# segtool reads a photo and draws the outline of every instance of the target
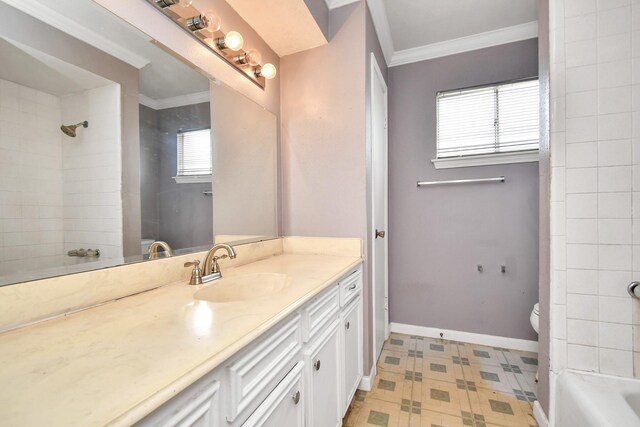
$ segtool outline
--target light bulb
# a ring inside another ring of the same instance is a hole
[[[249,49],[245,54],[245,56],[244,61],[251,66],[255,66],[259,65],[262,60],[262,57],[259,51],[255,49]]]
[[[234,57],[233,60],[235,63],[243,65],[249,65],[255,67],[259,65],[262,59],[260,52],[257,50],[252,48],[243,53],[240,54]]]
[[[231,49],[229,50],[237,51],[242,49],[244,41],[242,36],[239,32],[235,31],[229,31],[224,38],[224,47]]]
[[[190,7],[193,1],[194,0],[176,0],[176,3],[180,6],[184,8]]]
[[[221,20],[218,15],[217,15],[211,10],[207,10],[202,14],[204,26],[207,30],[213,33],[220,30],[221,26]],[[190,0],[185,0],[188,1]]]
[[[268,63],[266,63],[256,70],[256,74],[265,78],[269,80],[275,78],[277,71],[276,67],[272,64]]]

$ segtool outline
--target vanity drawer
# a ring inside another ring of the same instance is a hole
[[[187,427],[215,427],[220,426],[220,383],[213,374],[208,374],[202,379],[193,384],[139,422],[134,425],[138,427],[172,427],[176,426]]]
[[[227,378],[226,419],[233,425],[240,425],[256,408],[288,373],[300,359],[301,341],[300,315],[297,314],[281,326],[276,326],[274,331],[227,364],[225,369]]]
[[[303,326],[303,340],[305,343],[310,341],[316,334],[322,330],[322,326],[327,322],[335,318],[340,307],[339,298],[339,287],[334,283],[330,288],[314,298],[304,309],[302,322]]]
[[[354,297],[358,295],[361,289],[362,285],[362,272],[361,267],[357,267],[349,273],[342,279],[339,281],[340,295],[340,306],[343,307],[349,303]]]

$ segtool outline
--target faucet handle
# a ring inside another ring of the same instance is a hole
[[[193,266],[194,267],[192,271],[191,277],[189,283],[191,285],[200,285],[203,283],[202,280],[202,271],[199,266],[200,262],[199,260],[195,260],[193,261],[184,263],[184,267],[189,267]]]

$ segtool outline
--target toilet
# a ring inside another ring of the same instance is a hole
[[[141,254],[144,255],[149,253],[149,248],[151,244],[156,240],[152,239],[141,239]]]
[[[530,316],[530,323],[537,334],[539,331],[539,303],[536,303],[534,306]]]

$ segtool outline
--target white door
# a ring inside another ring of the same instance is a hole
[[[374,365],[380,355],[383,345],[389,334],[388,297],[388,238],[387,234],[388,216],[388,190],[387,119],[387,87],[374,55],[371,53],[371,106],[372,166],[371,170],[372,182],[372,228],[370,236],[373,240],[372,257],[373,300],[374,336]]]

